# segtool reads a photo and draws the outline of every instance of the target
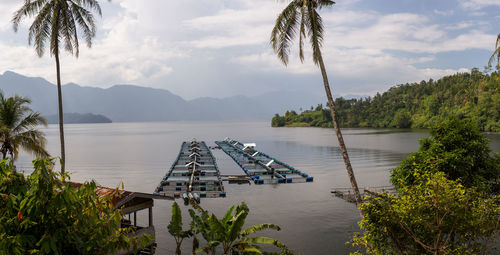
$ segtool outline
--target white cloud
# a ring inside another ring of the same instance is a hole
[[[11,0],[2,0],[0,3],[0,31],[10,29],[12,29],[11,20],[13,16],[13,14],[20,6],[21,5],[19,1]]]
[[[449,16],[454,14],[454,10],[445,10],[445,11],[434,9],[434,13],[438,15],[445,16]]]
[[[489,6],[500,6],[500,1],[496,0],[460,0],[460,4],[463,8],[468,9],[476,10]]]

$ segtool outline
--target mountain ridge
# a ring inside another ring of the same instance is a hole
[[[264,93],[258,96],[237,95],[224,98],[202,97],[187,100],[165,89],[143,87],[138,85],[118,84],[105,88],[82,86],[71,82],[62,86],[63,98],[63,112],[100,114],[108,117],[114,122],[176,121],[191,120],[269,120],[276,113],[290,108],[294,109],[305,108],[315,104],[319,101],[326,101],[322,97],[300,92],[281,91]],[[57,114],[57,87],[43,78],[26,76],[10,71],[6,71],[0,77],[0,88],[7,97],[16,94],[32,98],[32,109],[39,111],[45,116]]]

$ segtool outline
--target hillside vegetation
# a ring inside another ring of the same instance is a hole
[[[436,81],[430,80],[417,83],[398,85],[391,88],[382,94],[378,93],[373,97],[353,99],[336,98],[335,103],[338,114],[340,126],[345,127],[403,128],[429,128],[442,121],[448,116],[453,115],[460,118],[469,117],[479,124],[481,131],[500,132],[500,76],[498,72],[487,74],[481,72],[474,68],[470,73],[458,73],[454,75],[444,77]],[[329,111],[320,104],[314,109],[304,111],[298,115],[295,111],[287,111],[283,117],[277,114],[272,119],[272,127],[291,126],[331,127],[331,116]]]
[[[112,123],[112,120],[103,115],[97,114],[87,113],[83,114],[79,113],[64,113],[64,123],[68,124],[87,123]],[[59,123],[58,115],[48,115],[47,118],[49,124],[55,124]]]

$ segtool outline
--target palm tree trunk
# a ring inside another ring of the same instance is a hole
[[[60,68],[59,55],[57,41],[56,43],[55,49],[56,68],[57,78],[58,100],[59,123],[60,138],[61,146],[61,174],[64,174],[65,168],[65,145],[64,138],[63,117],[62,95],[61,81],[60,74]]]
[[[357,206],[361,205],[362,200],[357,183],[350,161],[340,128],[338,126],[338,122],[336,112],[332,95],[328,79],[323,60],[321,54],[319,56],[319,63],[324,83],[325,91],[327,96],[330,109],[332,117],[333,126],[335,130],[338,139],[339,145],[344,161],[354,194]]]

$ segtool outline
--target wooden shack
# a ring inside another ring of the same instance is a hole
[[[155,228],[153,224],[153,213],[154,199],[171,200],[175,199],[169,196],[148,194],[149,193],[136,192],[100,186],[94,192],[101,197],[110,197],[113,203],[123,216],[121,223],[122,228],[133,226],[137,229],[132,236],[141,236],[147,234],[155,237]],[[138,224],[137,213],[143,210],[148,210],[148,222],[147,226],[141,226]],[[154,242],[137,254],[154,254],[156,245]],[[131,254],[131,250],[121,250],[114,254],[121,255]],[[82,183],[72,183],[75,188],[79,188]]]

